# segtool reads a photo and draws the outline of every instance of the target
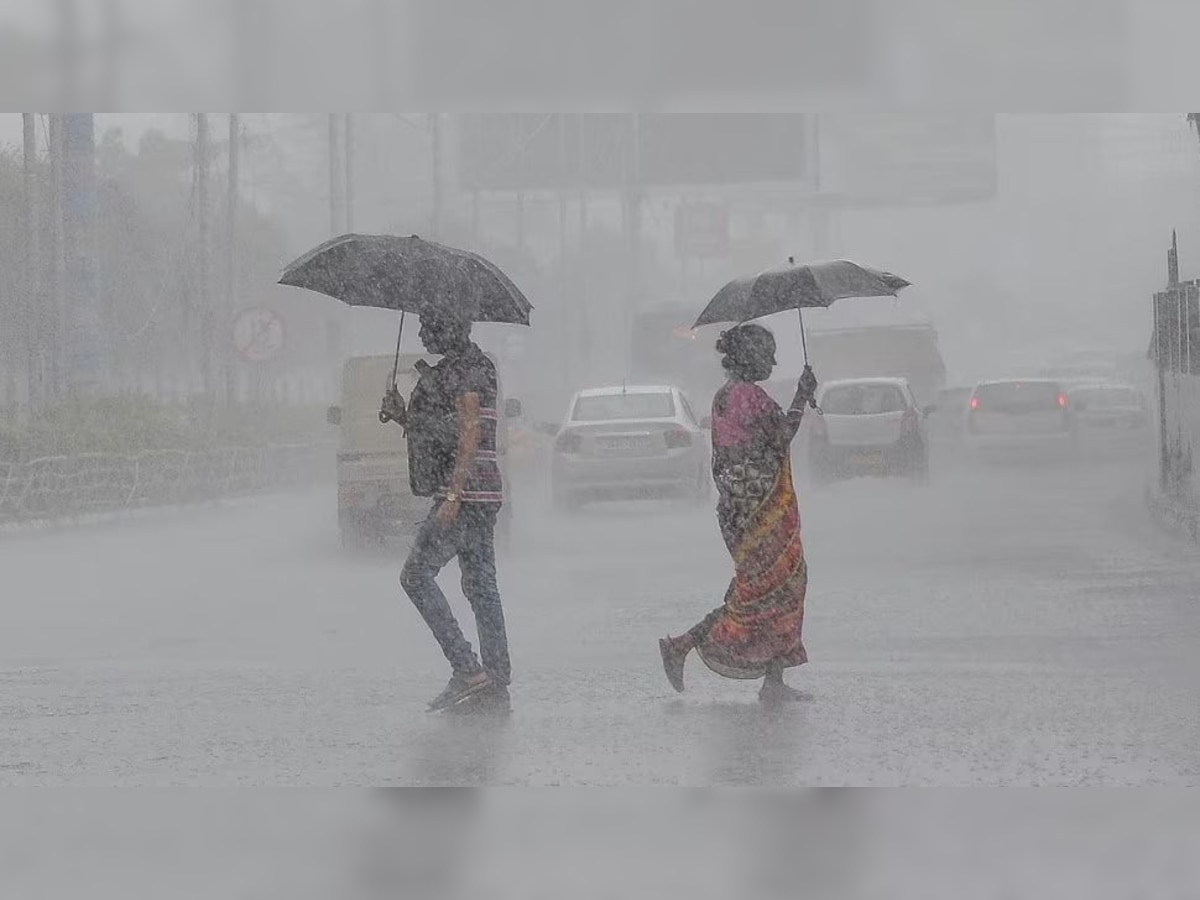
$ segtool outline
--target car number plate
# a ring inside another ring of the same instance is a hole
[[[860,465],[869,466],[879,466],[883,464],[884,459],[882,453],[876,452],[862,453],[857,454],[853,457],[855,462]]]
[[[606,438],[601,445],[606,452],[616,454],[633,454],[645,452],[648,447],[648,440],[638,437]]]

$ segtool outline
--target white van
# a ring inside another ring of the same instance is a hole
[[[402,429],[394,423],[380,423],[381,399],[390,386],[395,359],[392,355],[354,357],[344,363],[341,405],[329,408],[327,421],[340,429],[337,463],[338,491],[338,521],[343,546],[349,549],[379,543],[391,536],[412,534],[428,513],[431,500],[414,496],[410,490],[406,440]],[[402,354],[397,368],[396,385],[407,400],[418,380],[417,362],[435,363],[437,358],[419,354]],[[520,402],[514,400],[504,401],[502,385],[498,401],[504,413],[499,424],[498,445],[502,470],[505,464],[507,420],[521,416]],[[506,542],[512,502],[505,502],[497,535],[502,546]]]

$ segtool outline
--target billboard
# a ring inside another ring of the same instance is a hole
[[[731,188],[740,185],[767,184],[817,196],[832,206],[889,206],[936,205],[984,201],[996,195],[998,176],[994,113],[924,113],[677,113],[647,114],[521,113],[465,114],[456,117],[459,182],[466,190],[617,189],[628,183],[660,188],[685,187]]]
[[[998,191],[995,115],[991,113],[823,113],[818,116],[816,145],[819,164],[815,167],[818,193],[851,205],[931,205],[988,200]]]
[[[494,114],[463,114],[456,117],[460,185],[467,190],[528,190],[565,188],[617,189],[628,183],[660,187],[722,185],[745,183],[802,182],[806,177],[807,115],[798,113],[770,114],[746,113],[600,113],[498,113]]]

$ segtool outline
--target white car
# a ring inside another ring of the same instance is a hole
[[[907,476],[923,480],[928,474],[928,443],[925,420],[934,407],[920,408],[907,380],[902,378],[862,378],[826,382],[819,388],[816,400],[821,414],[810,419],[809,462],[814,478],[821,483],[862,475]]]
[[[965,429],[968,446],[977,458],[987,461],[1053,461],[1073,458],[1075,446],[1068,394],[1069,386],[1058,380],[1044,379],[1006,379],[979,383],[973,391],[968,406]]]
[[[572,510],[591,500],[681,496],[701,502],[711,494],[711,468],[708,436],[682,390],[671,386],[612,386],[579,391],[571,401],[569,411],[555,438],[552,466],[552,491],[556,508]]]
[[[1151,425],[1149,400],[1137,387],[1119,383],[1077,385],[1066,392],[1077,452],[1084,456],[1094,458],[1143,456],[1152,452],[1154,445],[1154,432]]]

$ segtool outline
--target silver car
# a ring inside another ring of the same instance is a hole
[[[823,414],[811,419],[809,458],[815,480],[819,483],[865,475],[893,476],[902,475],[922,480],[927,476],[929,456],[925,419],[934,407],[919,408],[908,381],[902,378],[861,378],[826,382],[820,387],[816,400]]]
[[[555,439],[552,466],[552,488],[555,507],[567,511],[593,500],[680,496],[701,502],[711,495],[710,458],[708,436],[683,392],[672,386],[613,386],[580,391],[575,396]]]
[[[1075,459],[1076,444],[1068,394],[1071,385],[1058,380],[1043,379],[1010,379],[982,382],[974,388],[968,406],[965,431],[968,449],[978,460],[986,462],[1066,462]]]
[[[1119,383],[1098,383],[1071,387],[1066,391],[1076,452],[1084,459],[1135,458],[1144,457],[1152,453],[1155,446],[1155,432],[1151,425],[1149,400],[1137,387]]]

